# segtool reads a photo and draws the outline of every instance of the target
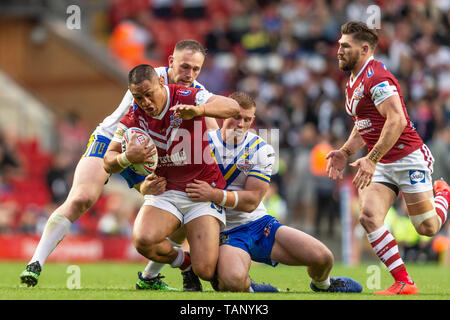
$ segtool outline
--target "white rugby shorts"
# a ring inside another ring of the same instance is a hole
[[[372,178],[372,182],[386,182],[397,186],[403,193],[418,193],[434,189],[433,188],[431,175],[433,171],[434,158],[427,146],[424,144],[420,148],[406,156],[392,163],[378,163]]]
[[[169,212],[176,216],[180,220],[181,224],[186,224],[196,218],[206,215],[210,215],[216,218],[220,221],[220,231],[224,230],[226,221],[225,213],[225,209],[210,202],[195,202],[191,200],[185,192],[174,190],[169,190],[160,195],[144,195],[144,206],[152,206]]]

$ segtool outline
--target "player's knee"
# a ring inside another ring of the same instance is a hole
[[[73,211],[79,215],[80,215],[84,213],[92,207],[96,200],[93,197],[86,193],[77,193],[77,194],[71,197],[69,201],[70,201],[70,205]]]
[[[416,227],[416,231],[421,235],[431,237],[435,235],[439,230],[439,226],[431,221],[427,221],[429,220],[425,221],[418,226]]]
[[[202,279],[206,281],[210,281],[214,276],[215,272],[215,264],[202,263],[198,263],[196,264],[192,263],[192,267],[195,274]]]
[[[152,248],[159,242],[151,234],[147,233],[133,232],[133,243],[137,251],[142,254],[144,252],[148,254],[150,253]]]
[[[223,273],[219,276],[221,286],[221,291],[241,292],[246,290],[247,280],[247,274],[234,269],[230,269]]]
[[[334,262],[334,257],[332,253],[325,245],[321,245],[319,249],[315,251],[316,253],[315,261],[315,265],[324,267],[325,266],[332,266]]]
[[[371,232],[377,229],[378,229],[378,225],[377,221],[373,215],[369,212],[365,210],[364,210],[360,212],[359,221],[360,223],[366,231],[367,232]]]

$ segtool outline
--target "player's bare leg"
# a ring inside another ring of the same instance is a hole
[[[408,213],[411,221],[419,234],[431,237],[435,235],[441,228],[447,219],[448,201],[449,196],[448,194],[450,189],[443,179],[435,182],[435,187],[436,197],[434,198],[432,190],[419,193],[404,193],[405,201],[408,209]]]
[[[275,235],[275,241],[272,249],[271,256],[272,260],[280,263],[292,266],[307,266],[307,271],[311,279],[311,287],[314,291],[335,292],[361,292],[362,288],[359,283],[349,278],[343,277],[336,277],[330,278],[329,276],[333,265],[334,259],[332,252],[321,242],[313,237],[299,230],[286,226],[281,226],[277,231]]]
[[[276,231],[275,240],[271,254],[271,260],[284,264],[294,266],[307,266],[307,271],[313,282],[321,282],[327,279],[333,266],[334,258],[331,252],[323,243],[311,236],[299,230],[297,230],[287,226],[282,226]]]
[[[182,226],[169,236],[168,239],[174,247],[176,247],[180,248],[185,240],[186,236],[186,232],[184,226]],[[166,264],[153,261],[149,261],[142,274],[146,277],[150,277],[150,278],[158,275]]]
[[[145,257],[154,261],[167,264],[173,262],[177,256],[178,253],[167,238],[167,236],[173,233],[180,225],[179,219],[169,212],[152,206],[142,206],[138,214],[134,223],[133,232],[132,236],[134,245],[139,253]]]
[[[179,247],[174,246],[171,240],[167,238],[167,234],[173,234],[175,230],[179,229],[180,225],[179,219],[169,212],[150,206],[143,206],[139,212],[134,224],[133,231],[133,242],[138,252],[155,263],[162,265],[169,264],[173,267],[178,267],[183,271],[191,266],[189,254],[185,252]],[[162,281],[162,277],[159,272],[151,276],[144,276],[139,271],[138,275],[139,279],[136,285],[136,289],[167,290],[175,290]]]
[[[212,279],[215,273],[219,251],[219,235],[220,229],[219,220],[212,216],[208,215],[203,215],[190,221],[185,225],[187,234],[187,239],[190,246],[190,253],[192,265],[192,268],[195,274],[204,280],[208,281]]]
[[[418,294],[417,287],[412,281],[407,272],[402,259],[399,253],[398,246],[393,236],[384,224],[384,220],[389,209],[396,199],[396,193],[390,188],[380,183],[372,183],[367,187],[359,191],[360,216],[359,221],[367,233],[369,242],[377,255],[386,266],[393,277],[395,281],[394,285],[386,290],[373,293],[382,295],[389,294]]]
[[[251,280],[249,276],[249,271],[251,264],[251,257],[247,252],[240,248],[228,245],[221,245],[219,249],[219,257],[217,266],[218,286],[219,291],[245,292],[248,291],[251,285]]]
[[[162,286],[156,285],[150,280],[160,277],[161,272],[163,268],[166,264],[150,260],[146,266],[143,272],[138,272],[138,279],[136,283],[136,289],[140,290],[144,290],[148,289],[153,290],[172,290],[173,288]],[[186,231],[183,225],[166,239],[169,240],[173,247],[180,248],[185,240],[186,236]],[[198,291],[196,286],[190,287],[190,283],[185,283],[184,281],[183,286],[186,291]]]
[[[31,286],[35,286],[45,261],[68,232],[72,223],[78,219],[83,214],[97,201],[103,189],[104,184],[110,175],[103,169],[103,159],[98,157],[84,157],[79,162],[75,171],[73,184],[68,197],[65,202],[52,213],[47,222],[39,243],[26,269],[21,275],[21,282]]]

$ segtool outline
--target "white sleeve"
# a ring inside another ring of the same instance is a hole
[[[202,89],[197,92],[195,98],[195,104],[198,106],[206,103],[206,102],[214,95],[205,89]]]
[[[265,145],[255,153],[251,160],[254,164],[254,165],[247,175],[250,177],[254,177],[259,179],[270,183],[270,181],[274,166],[276,154],[272,146],[268,144]]]
[[[123,138],[124,133],[125,133],[128,128],[123,123],[119,122],[119,123],[112,139],[111,140],[116,142],[121,143]]]
[[[391,96],[396,95],[398,95],[397,89],[395,85],[390,85],[388,81],[387,80],[382,82],[381,82],[369,89],[372,96],[372,99],[375,105],[376,106],[380,104],[384,101]]]

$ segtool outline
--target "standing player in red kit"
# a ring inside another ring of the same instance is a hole
[[[373,53],[378,41],[378,35],[361,22],[351,21],[342,26],[337,56],[340,70],[351,72],[345,91],[346,99],[346,111],[353,118],[355,125],[348,139],[340,149],[330,152],[327,156],[328,162],[327,171],[330,178],[334,179],[343,178],[343,171],[350,156],[366,145],[369,151],[367,155],[349,164],[358,169],[353,181],[359,192],[360,222],[368,234],[368,239],[377,255],[386,266],[395,280],[394,284],[384,291],[374,292],[377,295],[418,294],[418,287],[409,277],[399,253],[396,241],[383,222],[387,213],[400,191],[404,194],[410,220],[420,235],[434,236],[446,222],[450,188],[444,180],[437,180],[434,185],[435,197],[433,197],[433,186],[431,176],[434,160],[428,148],[414,129],[408,116],[398,82],[381,62],[374,60]]]
[[[222,208],[215,205],[211,202],[193,202],[185,192],[186,185],[196,179],[205,181],[215,187],[224,188],[226,184],[218,167],[211,155],[204,117],[227,118],[239,114],[239,106],[235,100],[221,96],[214,95],[205,90],[175,85],[165,85],[150,65],[139,65],[129,72],[129,88],[134,98],[134,105],[121,121],[104,158],[104,169],[110,173],[119,173],[129,164],[149,162],[153,153],[153,146],[138,148],[135,153],[131,148],[122,153],[121,146],[122,136],[128,128],[139,127],[149,134],[156,146],[158,157],[157,175],[166,179],[167,183],[165,192],[158,195],[145,195],[145,201],[136,218],[133,230],[133,242],[139,253],[151,260],[180,268],[184,272],[193,272],[205,281],[213,278],[218,258],[219,232],[225,225],[225,214]],[[183,224],[185,227],[191,253],[184,252],[181,248],[174,247],[167,238]]]

